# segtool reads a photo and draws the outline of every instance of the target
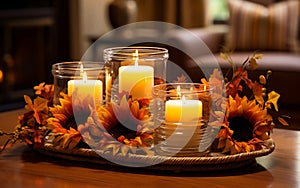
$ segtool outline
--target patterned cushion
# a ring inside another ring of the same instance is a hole
[[[300,1],[296,0],[292,1],[286,1],[272,4],[266,7],[262,5],[247,1],[239,0],[228,0],[228,4],[230,13],[230,21],[229,19],[230,28],[226,40],[226,47],[235,50],[269,50],[298,51],[298,31],[299,17]]]

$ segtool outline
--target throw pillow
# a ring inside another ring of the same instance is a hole
[[[230,26],[226,41],[226,47],[230,49],[239,50],[270,50],[293,51],[298,51],[298,36],[299,12],[300,2],[296,0],[294,1],[286,1],[272,4],[267,7],[260,4],[241,0],[228,0],[228,4],[230,13],[230,18],[229,22]]]
[[[275,0],[246,0],[254,3],[262,4],[261,5],[267,6],[275,2]]]

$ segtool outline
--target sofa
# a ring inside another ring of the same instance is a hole
[[[263,54],[263,59],[258,61],[258,69],[254,71],[249,71],[249,76],[253,79],[258,78],[261,74],[265,75],[268,70],[273,71],[268,85],[268,89],[278,92],[281,96],[278,102],[280,108],[280,112],[287,113],[288,116],[291,116],[293,127],[300,127],[297,123],[300,119],[300,108],[298,107],[300,104],[300,69],[299,36],[299,15],[300,5],[299,1],[290,1],[290,5],[285,9],[290,12],[288,16],[293,16],[292,23],[290,17],[282,23],[287,25],[278,25],[279,29],[283,27],[289,27],[293,24],[289,29],[294,31],[285,30],[277,33],[273,29],[273,40],[281,44],[272,43],[270,39],[272,34],[270,31],[256,32],[256,36],[259,40],[254,40],[248,30],[261,29],[251,25],[243,29],[238,28],[231,22],[237,22],[242,20],[229,20],[229,24],[217,25],[212,25],[202,28],[193,28],[185,30],[173,30],[168,33],[167,40],[169,45],[170,61],[181,67],[194,82],[199,82],[204,75],[199,65],[199,61],[204,63],[207,68],[211,62],[216,61],[220,67],[223,73],[227,72],[231,67],[229,63],[220,57],[220,53],[224,47],[233,50],[231,57],[233,61],[236,65],[240,65],[245,61],[247,57],[251,56],[254,52]],[[240,13],[243,6],[248,6],[245,1],[239,0],[229,0],[229,3],[241,3],[241,7],[230,7],[231,15],[234,8],[238,9]],[[269,6],[278,6],[273,9],[279,12],[286,2],[274,3],[271,5],[262,5],[267,11]],[[246,2],[258,7],[257,2],[248,2]],[[264,43],[271,42],[270,44],[260,44],[260,39]],[[246,40],[240,36],[246,34]],[[248,14],[246,18],[250,21],[248,9]],[[240,35],[237,37],[231,36],[233,34]],[[204,45],[199,45],[199,41],[204,43]],[[264,38],[258,37],[264,34]],[[235,29],[241,30],[239,31],[232,31]],[[285,23],[288,19],[290,23]],[[239,41],[244,40],[244,43]],[[229,40],[236,40],[230,42]],[[283,44],[285,42],[288,44]]]

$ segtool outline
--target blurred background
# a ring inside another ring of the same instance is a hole
[[[57,62],[79,60],[91,43],[106,33],[115,28],[130,23],[140,21],[163,21],[171,23],[187,28],[195,28],[204,27],[211,24],[225,24],[228,18],[228,12],[225,0],[2,0],[0,6],[0,111],[23,107],[23,94],[33,96],[33,86],[37,85],[42,82],[53,83],[53,78],[51,72],[51,65]]]

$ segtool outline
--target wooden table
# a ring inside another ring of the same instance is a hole
[[[270,187],[274,188],[288,187],[286,188],[300,187],[300,131],[279,129],[275,129],[272,136],[276,144],[276,148],[274,152],[267,156],[257,158],[255,164],[237,169],[223,171],[205,172],[186,172],[182,173],[159,171],[150,171],[138,168],[129,169],[120,167],[104,166],[75,162],[54,158],[36,153],[23,144],[18,144],[0,154],[0,188],[13,187],[20,188],[31,187],[49,187],[53,188],[57,187],[62,188],[70,187],[74,188],[111,187],[161,187],[165,188],[184,187],[216,187],[220,188],[225,187],[260,187]],[[11,130],[15,125],[18,117],[24,110],[16,110],[0,114],[0,129]]]

